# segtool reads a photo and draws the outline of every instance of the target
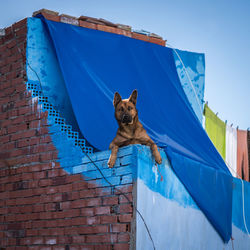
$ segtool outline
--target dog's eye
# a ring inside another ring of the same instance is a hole
[[[130,106],[128,106],[128,111],[132,110],[133,108]]]
[[[122,107],[118,110],[122,112],[124,111],[124,108]]]

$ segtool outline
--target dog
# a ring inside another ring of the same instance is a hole
[[[161,165],[162,160],[156,144],[154,142],[148,135],[146,131],[143,127],[138,118],[138,113],[136,107],[137,98],[138,94],[137,90],[134,90],[128,99],[122,99],[119,93],[117,91],[114,96],[113,103],[115,110],[115,117],[118,123],[119,127],[116,135],[109,147],[111,150],[111,154],[108,163],[109,168],[112,168],[115,164],[117,158],[117,154],[119,147],[126,146],[132,144],[140,144],[150,146],[151,150],[156,162]]]

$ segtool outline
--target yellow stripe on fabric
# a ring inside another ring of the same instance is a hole
[[[225,161],[226,141],[226,124],[215,115],[215,114],[206,104],[205,107],[204,111],[205,117],[205,128],[208,135],[216,148],[223,158]]]

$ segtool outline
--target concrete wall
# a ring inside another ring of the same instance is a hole
[[[242,211],[242,185],[239,179],[234,178],[233,196],[232,233],[233,241],[229,240],[228,244],[224,244],[222,240],[193,200],[173,171],[168,161],[164,152],[161,152],[163,162],[159,169],[163,177],[163,181],[161,181],[161,177],[151,159],[151,154],[148,148],[140,146],[138,149],[137,174],[137,208],[142,214],[150,230],[156,249],[184,249],[200,249],[214,250],[229,249],[250,249],[250,237],[247,235],[243,220]],[[141,218],[136,216],[136,243],[137,249],[153,249],[152,244]],[[249,197],[250,191],[250,184],[244,181],[245,214],[247,226],[250,230],[250,201]]]

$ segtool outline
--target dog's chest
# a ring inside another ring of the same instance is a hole
[[[146,137],[145,136],[145,132],[142,130],[135,130],[133,134],[130,130],[130,133],[121,133],[122,138],[123,137],[121,144],[124,146],[126,146],[132,144],[146,144],[148,138]]]

